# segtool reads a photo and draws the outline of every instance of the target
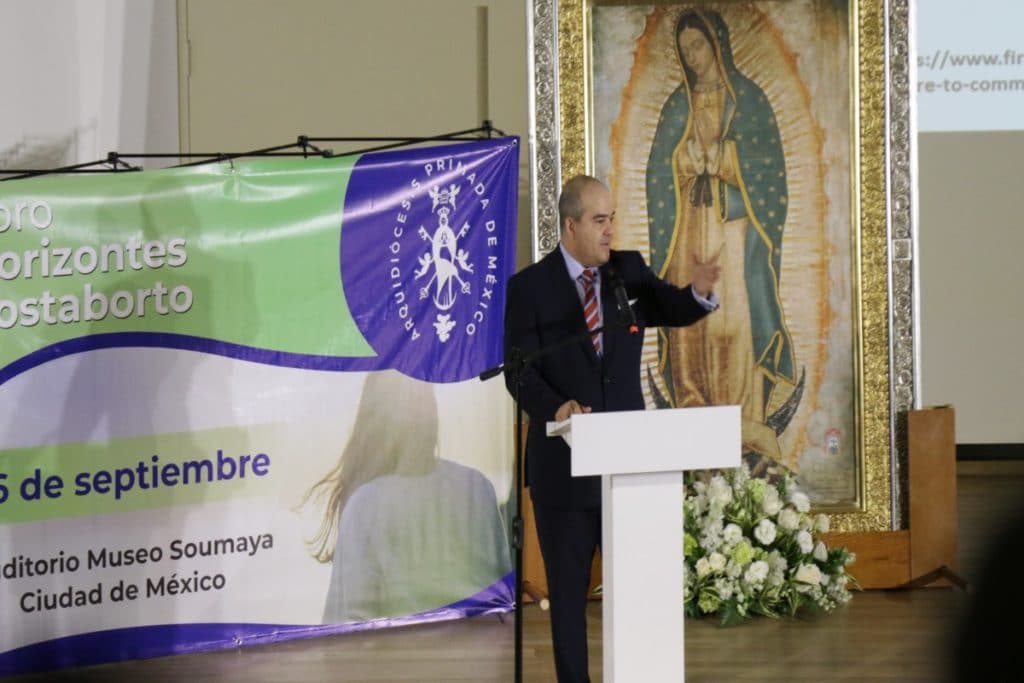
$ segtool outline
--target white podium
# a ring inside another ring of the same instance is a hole
[[[741,459],[740,406],[605,413],[577,414],[571,420],[572,476],[602,475],[603,640],[604,680],[609,683],[677,683],[684,680],[683,531],[683,470],[739,467]]]

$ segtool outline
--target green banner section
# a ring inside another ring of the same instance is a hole
[[[141,173],[105,174],[101,176],[49,176],[0,184],[0,368],[42,347],[86,335],[126,332],[174,333],[287,353],[355,357],[374,355],[357,328],[346,304],[339,266],[340,232],[345,193],[356,158],[240,161]]]
[[[0,452],[0,524],[128,512],[147,509],[224,501],[256,496],[271,496],[279,487],[274,477],[275,469],[284,466],[265,445],[273,443],[271,429],[264,427],[241,426],[196,432],[145,436],[111,441],[53,445]]]

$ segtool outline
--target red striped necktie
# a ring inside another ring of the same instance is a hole
[[[584,288],[583,308],[587,326],[590,331],[596,330],[600,324],[600,310],[597,302],[595,283],[598,275],[597,268],[585,268],[579,277]],[[592,335],[592,341],[596,354],[601,355],[601,337],[599,333]]]

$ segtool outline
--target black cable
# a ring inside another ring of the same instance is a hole
[[[198,160],[172,166],[179,168],[227,161],[242,158],[277,157],[308,157],[335,158],[391,149],[429,142],[472,140],[505,135],[504,131],[494,128],[490,120],[485,120],[482,126],[434,136],[418,137],[405,136],[385,137],[354,136],[350,137],[320,137],[299,135],[295,142],[242,152],[228,153],[221,152],[211,153],[181,152],[155,153],[129,153],[109,152],[105,159],[47,169],[0,169],[1,182],[51,174],[104,173],[132,171],[142,171],[141,167],[130,165],[123,159],[172,158]],[[324,142],[385,142],[389,143],[338,153],[328,149],[322,149],[314,143]],[[301,151],[294,152],[284,151],[298,147]]]

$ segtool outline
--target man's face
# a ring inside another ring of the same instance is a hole
[[[585,187],[581,194],[583,209],[581,217],[577,220],[567,218],[562,238],[570,254],[585,267],[599,267],[609,260],[612,240],[614,233],[614,224],[615,212],[612,206],[610,192],[601,185],[593,184]]]

